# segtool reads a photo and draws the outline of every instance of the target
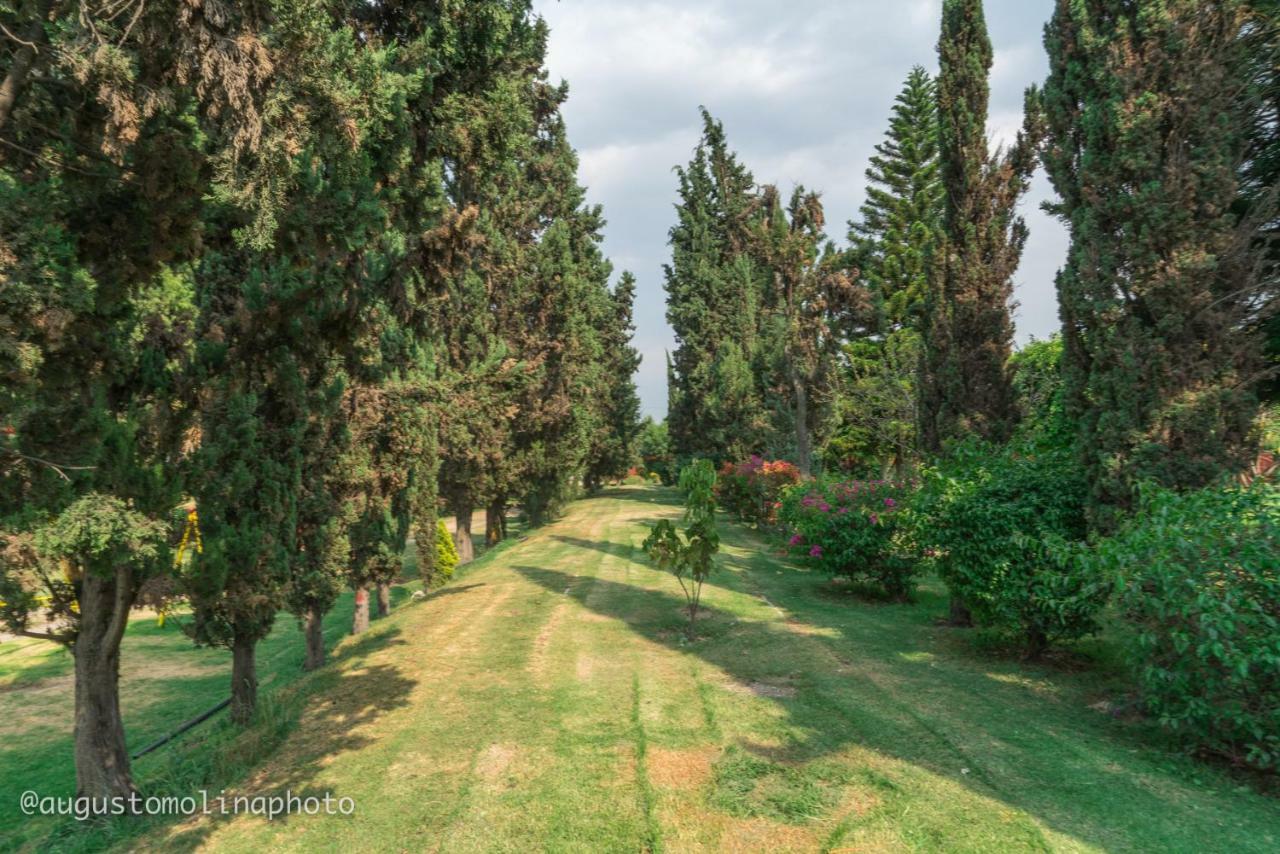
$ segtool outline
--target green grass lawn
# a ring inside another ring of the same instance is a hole
[[[6,743],[25,752],[0,758],[0,833],[68,848],[131,847],[255,852],[284,850],[599,851],[1273,851],[1280,847],[1280,804],[1220,770],[1177,754],[1148,723],[1116,719],[1104,710],[1117,685],[1110,649],[1097,641],[1058,663],[1033,666],[979,648],[972,634],[935,625],[946,604],[941,586],[930,582],[915,605],[874,604],[782,560],[751,532],[725,522],[720,568],[705,593],[699,641],[683,641],[681,596],[675,580],[648,567],[639,548],[649,522],[679,512],[669,491],[636,487],[574,504],[565,519],[491,553],[424,602],[405,605],[363,638],[344,642],[331,665],[280,690],[259,725],[239,735],[223,724],[138,762],[140,778],[169,792],[205,784],[243,794],[295,792],[353,798],[355,816],[202,817],[99,832],[14,820],[18,791],[69,787],[69,687],[56,658],[0,646]],[[181,638],[139,624],[132,629],[126,654],[126,709],[131,743],[140,743],[225,695],[226,656],[188,651]],[[263,672],[287,682],[302,657],[296,629],[284,619],[264,650]],[[345,602],[331,629],[340,633],[350,608]]]

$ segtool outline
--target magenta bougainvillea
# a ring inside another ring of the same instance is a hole
[[[834,575],[870,581],[882,587],[889,596],[897,600],[909,599],[914,588],[915,562],[903,547],[900,520],[907,499],[917,486],[912,482],[881,480],[819,480],[793,485],[784,494],[778,520],[789,533],[788,545],[793,552],[809,559],[814,565]]]

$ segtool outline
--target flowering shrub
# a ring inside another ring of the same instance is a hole
[[[909,599],[913,591],[917,564],[901,547],[902,511],[914,489],[914,484],[885,481],[818,480],[812,483],[795,485],[784,493],[779,518],[791,534],[787,544],[792,552],[806,557],[821,569],[834,575],[872,581],[897,601]]]
[[[783,490],[800,482],[801,476],[797,466],[785,461],[767,461],[756,454],[741,463],[725,463],[718,474],[716,492],[717,501],[723,509],[737,516],[739,520],[765,526],[776,524]]]

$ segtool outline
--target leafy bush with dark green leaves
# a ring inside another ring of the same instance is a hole
[[[1247,489],[1233,486],[1186,493],[1149,489],[1143,494],[1138,513],[1116,534],[1097,543],[1094,559],[1102,571],[1116,575],[1120,611],[1135,627],[1133,656],[1145,702],[1161,723],[1198,748],[1262,770],[1280,771],[1280,486],[1259,481]]]
[[[965,603],[978,625],[1024,639],[1028,655],[1037,656],[1052,642],[1073,639],[1098,631],[1096,616],[1109,597],[1110,583],[1078,544],[1086,535],[1085,502],[1087,487],[1070,449],[1040,445],[998,448],[976,442],[957,446],[942,464],[926,473],[924,487],[911,515],[914,540],[932,559],[951,592]]]
[[[913,484],[880,480],[862,481],[820,479],[814,482],[797,484],[784,493],[779,519],[791,534],[788,545],[791,550],[805,556],[817,567],[834,575],[871,582],[879,586],[891,597],[899,601],[909,599],[914,591],[917,562],[902,546],[900,533],[902,512],[913,490]]]

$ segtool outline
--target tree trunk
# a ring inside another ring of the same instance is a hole
[[[1037,661],[1041,659],[1049,646],[1049,641],[1045,632],[1037,627],[1028,627],[1026,634],[1026,647],[1023,660],[1032,661]]]
[[[256,672],[256,638],[252,638],[237,632],[233,635],[232,650],[233,657],[232,668],[232,684],[230,713],[232,721],[244,727],[252,720],[256,707],[258,682]]]
[[[378,581],[376,586],[377,598],[377,606],[376,617],[383,618],[389,616],[390,610],[390,582],[386,581]]]
[[[471,527],[472,511],[468,505],[467,509],[455,511],[455,531],[453,535],[454,544],[458,554],[458,563],[462,564],[472,561],[474,557],[474,546],[471,533]]]
[[[74,755],[78,796],[94,798],[127,797],[135,792],[120,711],[118,684],[120,645],[132,600],[132,574],[126,567],[114,577],[105,578],[89,573],[84,574],[79,597],[80,627],[73,649],[75,681]]]
[[[795,433],[797,453],[797,466],[802,476],[807,477],[811,475],[811,462],[812,452],[808,424],[808,412],[807,389],[802,379],[797,372],[793,371],[793,388],[795,396]]]
[[[355,589],[355,602],[352,627],[352,634],[359,634],[367,630],[370,622],[369,611],[369,594],[367,585],[361,585]]]
[[[505,535],[504,527],[505,501],[497,501],[490,504],[486,510],[486,545],[490,546],[495,545],[503,539]]]
[[[54,5],[53,0],[38,0],[33,16],[23,33],[22,38],[25,44],[19,44],[13,55],[11,66],[0,86],[0,130],[4,130],[14,108],[32,70],[41,47],[45,45],[46,39],[44,26],[48,20]]]
[[[953,594],[950,599],[949,608],[949,616],[948,621],[950,625],[958,627],[970,627],[973,625],[972,614],[964,602],[960,597]]]
[[[323,613],[317,608],[313,607],[306,612],[304,619],[304,631],[306,643],[306,658],[304,664],[304,669],[310,671],[316,669],[324,665],[326,653],[323,632]]]

